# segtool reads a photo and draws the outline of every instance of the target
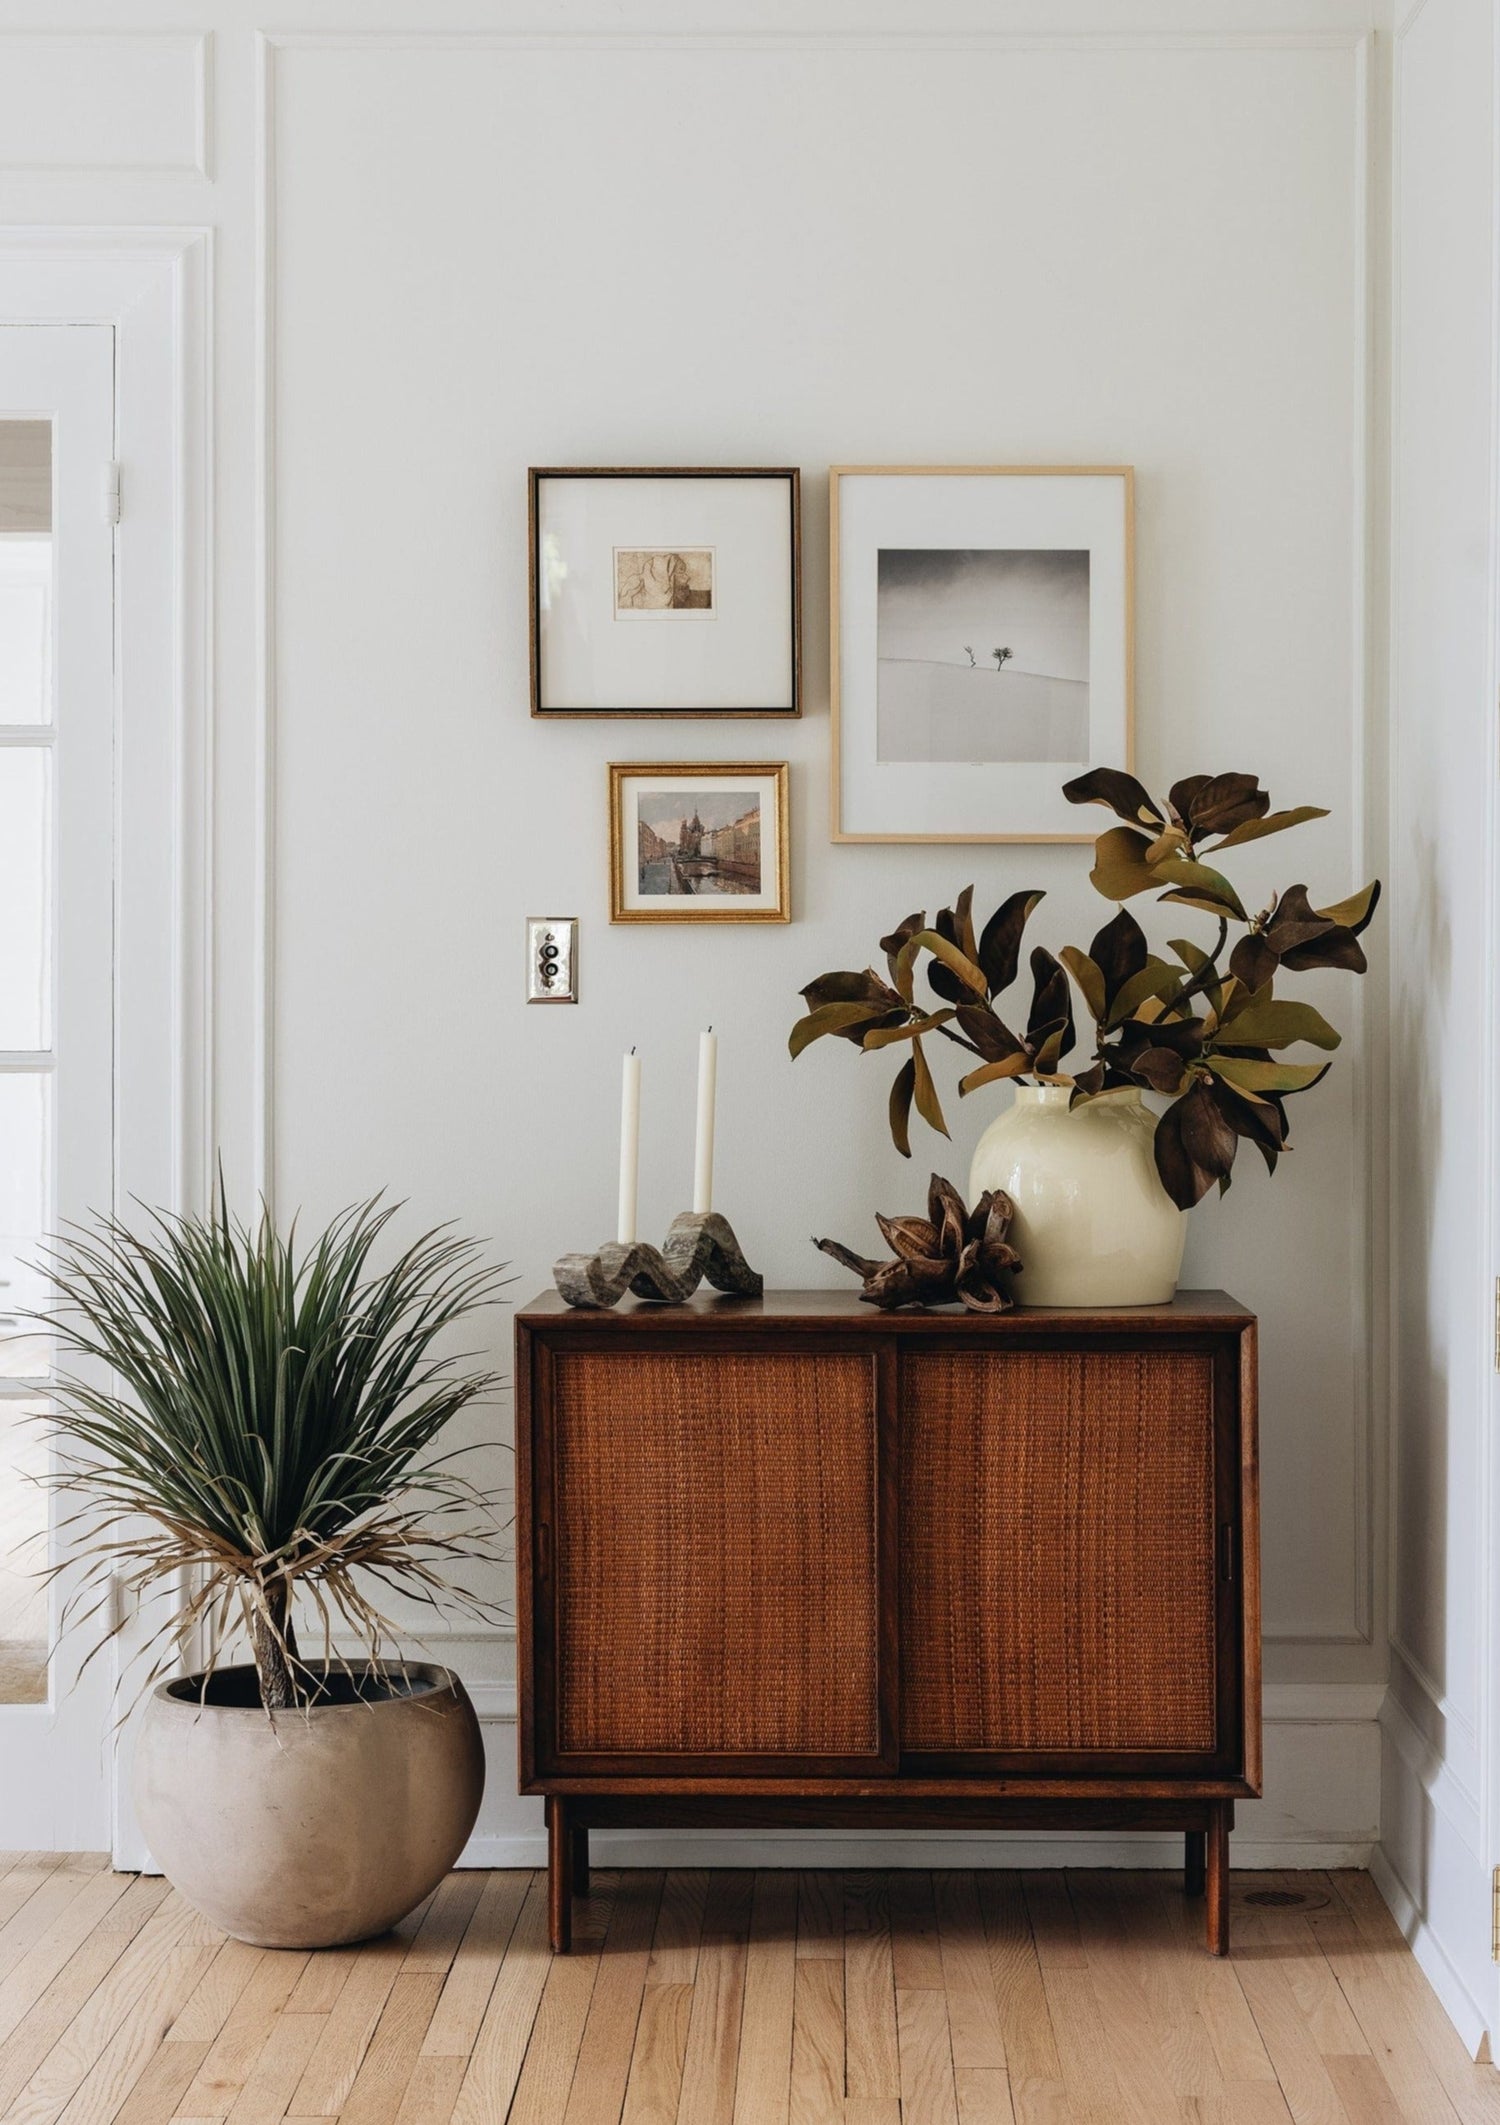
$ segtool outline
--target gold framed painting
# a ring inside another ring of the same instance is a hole
[[[614,763],[610,765],[611,923],[662,922],[697,923],[789,922],[789,771],[786,763],[662,763]]]
[[[830,472],[831,564],[832,838],[837,842],[1087,842],[1095,838],[1061,794],[1062,785],[1091,767],[1133,767],[1133,472],[1124,466],[845,466]]]

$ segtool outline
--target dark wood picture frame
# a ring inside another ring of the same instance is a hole
[[[528,471],[528,618],[530,685],[530,712],[533,718],[565,720],[608,718],[663,720],[672,719],[787,719],[800,717],[802,673],[801,520],[800,470],[795,467],[759,466],[719,467],[681,466],[635,467],[530,467]],[[788,484],[790,575],[790,706],[714,705],[547,707],[542,700],[542,655],[539,565],[541,482],[560,479],[619,480],[785,480]]]

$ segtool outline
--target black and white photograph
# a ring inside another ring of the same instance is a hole
[[[1074,841],[1089,839],[1089,826],[1062,794],[1063,785],[1091,767],[1131,768],[1133,745],[1133,475],[1126,466],[879,466],[830,469],[832,837],[835,841],[949,842]]]
[[[881,549],[878,553],[877,634],[877,756],[881,761],[1042,762],[1078,767],[1087,759],[1089,719],[1089,554],[1087,550]]]

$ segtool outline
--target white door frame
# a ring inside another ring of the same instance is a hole
[[[116,331],[116,440],[122,504],[115,544],[115,877],[113,1210],[127,1215],[132,1199],[178,1211],[203,1205],[214,1136],[210,1023],[212,694],[211,635],[212,456],[209,399],[212,235],[205,229],[0,228],[0,324],[104,323]],[[141,1866],[146,1856],[128,1800],[129,1726],[115,1745],[111,1820],[92,1827],[89,1843],[109,1841],[117,1866]],[[116,1686],[128,1701],[131,1648],[128,1629],[116,1642]]]

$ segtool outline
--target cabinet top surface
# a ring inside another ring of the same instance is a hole
[[[1256,1317],[1222,1290],[1185,1290],[1166,1304],[1102,1309],[1018,1307],[996,1316],[975,1315],[955,1305],[936,1310],[879,1311],[852,1290],[769,1291],[757,1299],[729,1297],[704,1290],[681,1306],[626,1299],[611,1311],[570,1307],[555,1290],[545,1291],[516,1313],[519,1323],[557,1328],[562,1322],[583,1333],[631,1333],[644,1328],[683,1329],[770,1327],[849,1329],[910,1335],[953,1333],[1003,1336],[1044,1331],[1063,1333],[1146,1330],[1188,1333],[1207,1329],[1242,1330]]]

